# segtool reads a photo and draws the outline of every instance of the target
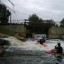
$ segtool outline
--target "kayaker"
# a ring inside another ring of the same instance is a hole
[[[43,44],[44,43],[42,38],[39,38],[38,42],[41,44]]]
[[[63,53],[63,49],[60,43],[56,43],[58,44],[55,46],[56,53],[62,54]]]
[[[58,62],[62,62],[63,58],[63,49],[60,43],[56,43],[58,44],[55,46],[56,53],[57,53],[56,57]],[[58,64],[57,62],[56,64]]]

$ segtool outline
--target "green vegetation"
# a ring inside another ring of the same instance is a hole
[[[63,27],[64,27],[64,17],[60,22],[60,26]]]
[[[50,19],[52,20],[44,20],[40,18],[35,14],[30,15],[28,18],[28,22],[29,20],[28,24],[25,24],[27,29],[28,31],[29,29],[29,33],[32,34],[33,32],[38,34],[38,33],[42,34],[40,33],[47,34],[48,34],[48,31],[51,26],[55,26],[55,24],[54,20]],[[25,21],[26,21],[26,20],[25,19]]]
[[[5,5],[0,4],[0,20],[2,24],[7,24],[9,19],[9,17],[11,14],[11,13],[7,8]]]
[[[2,33],[12,36],[14,36],[16,32],[10,30],[2,27],[0,27],[0,33]]]

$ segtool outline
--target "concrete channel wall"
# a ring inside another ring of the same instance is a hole
[[[60,27],[52,26],[53,27],[49,28],[48,37],[51,38],[56,38],[61,39],[59,38],[64,39],[63,35],[64,33],[64,27]]]
[[[0,25],[0,27],[6,28],[6,29],[14,31],[17,33],[21,33],[22,37],[23,35],[26,36],[26,27],[23,25]]]

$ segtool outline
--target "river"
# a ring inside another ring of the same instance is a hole
[[[45,53],[45,50],[49,50],[54,49],[54,46],[58,43],[60,42],[64,50],[64,41],[57,39],[50,39],[45,41],[47,42],[44,42],[48,45],[46,47],[40,44],[36,44],[34,43],[38,41],[34,40],[28,39],[27,40],[26,42],[23,42],[13,37],[7,37],[9,38],[4,38],[4,39],[9,41],[11,45],[7,48],[9,49],[6,49],[6,51],[3,58],[2,56],[1,59],[2,60],[6,63],[4,64],[64,64],[64,57],[63,56],[61,57],[57,57],[54,55],[49,54]]]

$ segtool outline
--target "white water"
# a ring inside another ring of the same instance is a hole
[[[14,52],[15,50],[20,50],[18,49],[22,50],[23,49],[24,50],[29,50],[27,51],[31,50],[41,50],[39,51],[47,50],[54,49],[54,47],[59,41],[61,44],[61,45],[63,48],[64,50],[64,41],[58,39],[54,39],[46,40],[46,42],[45,42],[47,45],[47,47],[42,46],[44,45],[39,44],[35,44],[36,40],[34,41],[33,41],[30,39],[29,39],[25,42],[23,42],[19,40],[14,37],[7,37],[9,38],[4,38],[4,39],[9,41],[11,45],[9,47],[6,51],[10,51]],[[59,61],[58,59],[57,61],[58,57],[57,59],[55,56],[46,54],[42,54],[42,56],[41,57],[37,56],[39,57],[33,56],[27,56],[13,57],[7,57],[3,60],[6,60],[8,62],[5,64],[9,63],[7,64],[20,64],[18,63],[26,64],[54,64],[59,63],[60,64],[64,64],[64,58],[62,59],[59,58]],[[34,52],[32,53],[31,51],[32,55]],[[60,61],[61,59],[61,63]],[[18,52],[19,51],[17,51],[17,52]],[[9,52],[9,54],[10,54],[10,53]],[[14,55],[15,55],[15,54],[14,53]],[[23,62],[24,63],[22,63],[22,62]],[[26,62],[28,63],[25,63]],[[26,52],[26,51],[25,51],[25,52]]]
[[[7,37],[9,38],[4,38],[4,39],[9,41],[11,45],[11,47],[10,45],[8,50],[12,48],[12,47],[15,48],[17,48],[27,50],[41,50],[39,51],[47,50],[54,49],[54,47],[59,41],[61,44],[61,45],[63,48],[64,50],[64,41],[58,39],[54,39],[46,40],[46,42],[44,42],[48,45],[45,47],[43,45],[39,44],[35,44],[36,40],[34,41],[33,41],[30,39],[29,39],[25,42],[23,42],[14,37]],[[15,49],[11,49],[13,50]]]

